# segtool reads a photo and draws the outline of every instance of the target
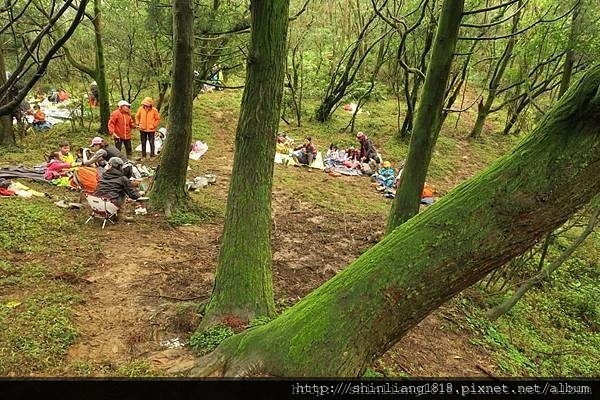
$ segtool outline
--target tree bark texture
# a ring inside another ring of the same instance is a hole
[[[12,145],[15,144],[15,140],[13,122],[13,118],[11,114],[0,116],[0,146]],[[5,63],[3,46],[0,40],[0,87],[6,82],[6,68]]]
[[[170,215],[178,209],[186,204],[188,199],[185,186],[192,135],[193,79],[193,46],[194,42],[193,21],[193,0],[172,0],[173,20],[173,57],[172,90],[168,120],[169,133],[165,140],[165,145],[161,153],[161,163],[151,193],[151,205],[164,210],[166,214]]]
[[[261,373],[278,376],[360,376],[369,365],[430,313],[449,299],[505,263],[530,248],[546,234],[563,224],[569,217],[600,192],[600,126],[597,121],[600,110],[600,66],[596,66],[572,87],[532,133],[517,147],[478,175],[460,185],[426,211],[400,226],[337,275],[271,322],[227,339],[211,354],[197,362],[196,367],[187,371],[193,375],[256,375]]]
[[[416,113],[414,126],[402,179],[393,202],[387,228],[388,233],[418,212],[421,194],[434,147],[441,127],[442,111],[445,94],[463,10],[464,0],[445,0],[443,6],[432,50],[431,60],[427,69],[426,77],[421,96]]]
[[[583,1],[581,0],[576,3],[573,11],[571,27],[569,37],[568,47],[564,64],[558,96],[560,98],[566,91],[570,84],[573,70],[575,55],[575,47],[580,30],[580,24],[581,20],[579,17]]]
[[[104,54],[104,48],[102,38],[102,14],[100,0],[94,0],[94,18],[93,22],[96,48],[96,80],[98,88],[100,117],[100,126],[99,131],[103,134],[108,135],[108,123],[110,116],[109,92],[106,77],[106,72]]]
[[[247,322],[256,316],[273,315],[275,311],[272,286],[271,229],[271,198],[276,136],[280,113],[285,67],[289,0],[266,1],[252,0],[251,5],[252,28],[246,80],[237,130],[233,169],[228,196],[225,225],[213,292],[202,322],[203,326],[211,325],[226,315],[233,315]]]

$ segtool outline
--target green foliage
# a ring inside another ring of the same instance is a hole
[[[231,336],[235,333],[231,327],[224,325],[216,325],[204,331],[200,330],[195,332],[189,339],[188,343],[192,349],[193,349],[200,355],[204,355],[213,351],[222,341]]]
[[[272,321],[273,318],[272,318],[265,316],[261,316],[253,319],[249,322],[249,328],[251,328],[261,326],[266,324]]]
[[[600,368],[596,360],[600,359],[600,293],[597,282],[600,277],[598,269],[598,254],[600,243],[597,235],[591,235],[567,261],[553,273],[551,280],[533,288],[505,315],[492,324],[484,318],[473,304],[463,298],[462,303],[469,316],[468,320],[472,328],[477,334],[476,342],[492,349],[502,370],[512,376],[599,376]],[[554,246],[549,247],[548,256],[549,260],[557,258],[569,242],[559,237]],[[488,297],[484,307],[490,308],[501,302],[502,298]],[[526,268],[531,274],[536,270],[537,260],[534,259],[531,266]]]
[[[371,368],[367,368],[364,373],[362,377],[363,378],[383,378],[386,376],[385,375]]]

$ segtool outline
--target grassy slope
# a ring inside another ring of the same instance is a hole
[[[16,232],[12,235],[0,234],[0,269],[0,376],[13,372],[51,374],[59,368],[66,350],[77,334],[70,321],[70,307],[79,301],[76,282],[86,271],[86,261],[76,257],[78,245],[94,247],[93,241],[78,239],[78,244],[73,243],[73,232],[84,237],[87,228],[66,211],[53,206],[45,199],[24,200],[2,199],[0,205],[0,232]],[[542,291],[536,289],[508,315],[492,326],[480,316],[482,307],[487,307],[493,300],[477,301],[482,295],[474,289],[454,302],[468,314],[468,324],[473,330],[475,344],[487,346],[496,353],[500,368],[508,375],[600,375],[600,369],[591,361],[599,357],[598,320],[598,288],[590,283],[597,280],[598,239],[596,236],[571,262],[580,279],[580,286],[575,286],[572,273],[562,274]],[[350,213],[382,220],[389,210],[390,200],[384,199],[371,188],[367,179],[341,177],[333,178],[319,171],[307,173],[296,168],[279,166],[275,169],[274,190],[344,215]],[[470,142],[464,140],[472,122],[472,116],[464,115],[457,122],[457,115],[450,115],[438,142],[428,177],[442,195],[510,148],[517,139],[493,134],[484,135],[482,141]],[[227,123],[227,132],[235,132],[241,91],[226,91],[202,95],[195,105],[194,139],[207,142],[211,152],[223,152],[226,146],[232,146],[234,138],[217,127]],[[391,100],[368,104],[357,120],[357,128],[371,137],[383,156],[395,165],[406,155],[407,145],[393,139],[396,124],[395,105]],[[26,151],[8,153],[0,151],[0,166],[21,163],[32,166],[41,162],[43,153],[51,149],[64,136],[77,146],[87,145],[95,130],[77,128],[73,133],[69,126],[59,126],[49,132],[27,136],[22,144]],[[355,144],[354,135],[340,131],[351,115],[338,110],[330,122],[320,125],[307,120],[301,128],[281,124],[281,129],[298,140],[310,134],[323,153],[331,141],[344,145]],[[193,195],[194,201],[211,215],[223,215],[225,205],[223,195],[205,191]],[[62,270],[49,269],[44,266],[45,257],[57,257],[59,242],[71,257],[64,257]],[[33,184],[35,188],[61,196],[64,190]],[[145,368],[133,365],[121,373],[134,375]],[[192,164],[191,176],[203,172],[201,164]],[[194,218],[183,215],[180,222],[197,222]],[[89,373],[84,365],[79,368],[82,375]],[[306,112],[311,112],[315,105],[308,103]],[[222,160],[227,166],[232,160]],[[30,254],[22,256],[26,249]]]

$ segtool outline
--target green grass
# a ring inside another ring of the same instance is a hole
[[[600,375],[600,366],[597,361],[600,357],[600,290],[598,286],[600,275],[598,268],[600,241],[597,235],[593,235],[552,275],[551,280],[533,288],[506,314],[493,323],[489,322],[483,315],[484,311],[500,303],[504,297],[486,297],[482,308],[476,306],[467,298],[463,296],[461,301],[471,327],[476,335],[474,340],[475,344],[489,348],[495,356],[501,371],[510,376],[534,376],[595,377]],[[560,254],[559,249],[565,246],[559,240],[556,246],[550,248],[548,259],[556,258]],[[509,296],[513,292],[509,292],[504,296]],[[535,272],[535,266],[530,269]]]
[[[47,199],[39,198],[24,199],[20,198],[7,198],[0,201],[0,247],[12,251],[40,251],[52,246],[58,246],[63,238],[54,234],[58,232],[68,233],[70,224],[63,209],[57,207]]]
[[[77,330],[71,320],[71,307],[82,301],[71,286],[66,283],[50,279],[50,271],[38,264],[32,263],[11,264],[5,261],[0,264],[0,287],[4,288],[0,297],[0,375],[5,376],[9,374],[26,375],[30,373],[50,373],[59,369],[70,346],[77,336]]]

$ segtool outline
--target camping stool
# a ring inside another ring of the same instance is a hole
[[[102,228],[103,230],[107,221],[114,224],[113,217],[116,217],[119,209],[115,204],[110,201],[110,200],[92,195],[86,195],[87,201],[91,209],[91,214],[84,224],[86,224],[94,218],[103,219]]]

